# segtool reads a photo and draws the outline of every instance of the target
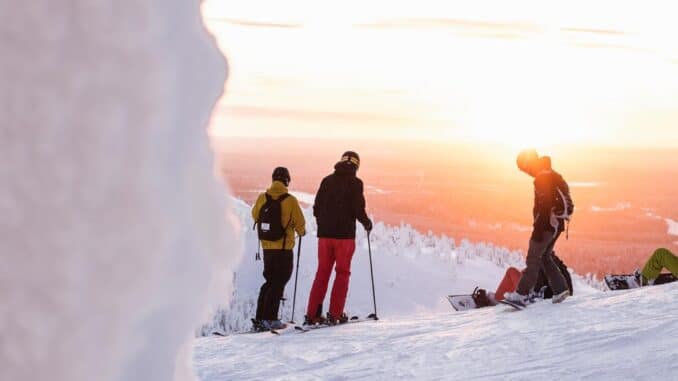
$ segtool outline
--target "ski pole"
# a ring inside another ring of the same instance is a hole
[[[294,292],[293,301],[292,316],[290,322],[294,324],[295,324],[294,318],[296,303],[297,287],[298,277],[299,267],[300,255],[302,240],[302,236],[299,236],[299,241],[298,246],[297,257],[296,270],[295,279]]]
[[[373,299],[374,309],[374,313],[372,317],[375,320],[379,320],[378,317],[377,312],[376,297],[374,281],[373,268],[372,259],[371,248],[370,235],[370,231],[367,232],[368,244],[368,249],[370,265],[370,269],[372,286]]]

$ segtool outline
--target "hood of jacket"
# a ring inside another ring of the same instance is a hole
[[[273,197],[273,199],[277,199],[278,198],[284,194],[288,193],[288,188],[280,181],[273,181],[271,185],[267,190],[266,193]]]

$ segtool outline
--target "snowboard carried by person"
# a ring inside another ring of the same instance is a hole
[[[637,269],[631,274],[607,274],[604,279],[607,285],[610,290],[624,290],[642,287],[646,286],[657,285],[675,282],[678,278],[678,257],[669,250],[665,248],[658,248],[648,260],[642,270]],[[662,269],[667,269],[671,273],[662,273]]]

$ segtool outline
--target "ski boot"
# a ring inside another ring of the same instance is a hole
[[[528,298],[529,303],[536,303],[537,301],[544,300],[548,286],[544,286],[538,291],[534,291],[534,290],[529,293]]]
[[[654,284],[654,280],[649,280],[644,277],[640,269],[635,269],[632,279],[627,279],[627,283],[629,284],[629,288],[635,288],[648,286]]]
[[[508,302],[513,303],[521,307],[525,307],[530,303],[529,301],[529,297],[526,295],[519,294],[518,292],[506,292],[505,295],[504,300]]]
[[[344,324],[345,323],[349,321],[349,317],[346,313],[342,313],[338,318],[333,317],[332,315],[328,313],[327,318],[327,324],[332,325]]]
[[[327,320],[326,318],[322,316],[310,317],[307,315],[305,315],[303,326],[310,326],[326,324]]]
[[[264,320],[251,319],[252,325],[251,332],[262,332],[270,330],[269,328],[266,328]]]
[[[567,289],[562,292],[558,294],[554,294],[552,297],[552,303],[555,304],[563,302],[566,298],[570,296],[570,293],[568,289]]]
[[[263,320],[262,322],[265,328],[266,326],[267,330],[278,330],[286,328],[286,324],[284,323],[280,320]]]

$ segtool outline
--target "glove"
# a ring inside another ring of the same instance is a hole
[[[364,228],[367,232],[371,232],[373,228],[373,225],[371,220],[370,219],[366,219],[368,220],[363,224]]]

